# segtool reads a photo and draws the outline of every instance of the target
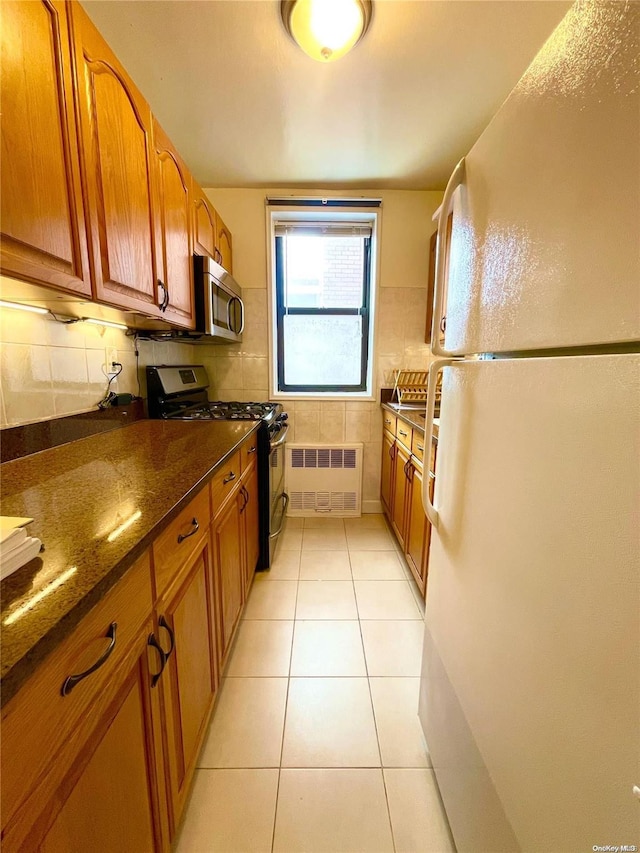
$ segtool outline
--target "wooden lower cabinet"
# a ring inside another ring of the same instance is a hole
[[[151,670],[156,664],[149,655],[148,637],[152,634],[153,624],[150,619],[143,627],[118,670],[110,677],[108,686],[99,691],[80,725],[70,730],[64,746],[50,761],[47,772],[12,819],[3,814],[3,851],[41,850],[51,853],[84,853],[88,850],[105,853],[127,850],[146,851],[164,851],[169,849],[169,830],[167,821],[161,734],[160,702],[151,687]],[[27,764],[32,757],[25,753],[23,760]],[[106,707],[101,701],[106,694],[109,698]],[[88,680],[85,689],[92,689]],[[3,785],[11,781],[4,777]]]
[[[226,661],[258,559],[258,474],[251,448],[255,446],[255,435],[241,452],[249,461],[212,520],[209,507],[214,483],[205,486],[138,560],[30,678],[2,711],[2,853],[37,850],[47,853],[167,853],[183,813],[198,756],[216,698],[222,662]],[[62,688],[69,675],[84,674],[67,695]],[[84,675],[98,659],[102,664]]]
[[[259,523],[258,500],[258,475],[255,461],[243,476],[245,493],[245,502],[242,511],[245,529],[244,536],[246,545],[245,562],[245,600],[253,579],[259,555]]]
[[[402,548],[410,569],[423,596],[426,592],[431,525],[426,516],[422,502],[422,489],[424,444],[420,433],[414,432],[412,445],[416,452],[411,454],[405,446],[385,429],[383,433],[381,481],[381,501],[386,515]],[[427,474],[430,478],[429,489],[433,499],[434,480],[432,473],[435,469],[435,445],[432,445]],[[398,417],[398,426],[402,421]]]
[[[426,517],[422,502],[422,492],[423,474],[421,469],[413,461],[408,469],[409,477],[405,547],[405,553],[407,561],[421,592],[425,596],[426,586],[426,580],[427,560],[431,526]]]
[[[43,853],[84,853],[88,850],[115,853],[125,850],[150,851],[168,848],[168,835],[163,817],[164,805],[159,796],[163,792],[161,755],[154,740],[154,725],[159,735],[160,722],[156,697],[151,695],[147,657],[147,640],[151,627],[149,623],[139,640],[140,656],[123,679],[117,698],[98,726],[91,740],[85,747],[76,767],[72,766],[67,778],[58,790],[64,797],[63,805],[38,848]],[[69,794],[65,790],[70,782],[75,782]]]
[[[407,504],[408,479],[407,471],[410,455],[402,445],[397,441],[395,445],[394,468],[394,487],[391,520],[392,526],[400,543],[404,548],[406,535],[405,512]]]
[[[213,580],[210,557],[210,547],[208,537],[202,546],[181,571],[177,579],[157,605],[158,626],[157,635],[167,660],[160,679],[166,722],[166,749],[169,774],[169,797],[171,804],[171,829],[173,834],[183,810],[196,760],[203,740],[217,688],[217,659]]]
[[[243,521],[241,510],[244,501],[239,490],[227,501],[223,509],[214,518],[212,525],[212,542],[218,601],[219,647],[221,667],[226,660],[243,605],[244,583],[243,558]]]
[[[385,430],[383,433],[382,452],[381,475],[381,500],[386,514],[391,518],[393,491],[394,471],[395,449],[395,438]]]

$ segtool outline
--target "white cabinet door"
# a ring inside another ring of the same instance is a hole
[[[467,156],[465,184],[457,191],[451,244],[445,346],[452,353],[502,352],[640,340],[640,107],[640,82],[636,58],[640,49],[640,4],[609,3],[605,4],[575,4]]]

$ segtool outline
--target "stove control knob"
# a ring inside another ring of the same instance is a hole
[[[277,421],[280,422],[284,422],[288,420],[288,413],[282,413],[277,416]]]

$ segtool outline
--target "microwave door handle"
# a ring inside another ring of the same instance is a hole
[[[245,312],[243,300],[237,297],[236,296],[240,309],[240,328],[238,332],[240,335],[243,333],[245,325]]]
[[[238,335],[242,334],[244,327],[244,308],[241,298],[234,296],[227,302],[227,326],[234,334]],[[232,307],[236,302],[240,307],[240,328],[238,329],[234,324],[234,312],[232,311]]]

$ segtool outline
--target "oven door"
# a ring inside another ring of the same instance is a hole
[[[282,529],[288,498],[284,490],[284,471],[285,445],[288,428],[285,424],[270,442],[269,459],[270,505],[270,532],[271,554],[273,554],[277,538]]]

